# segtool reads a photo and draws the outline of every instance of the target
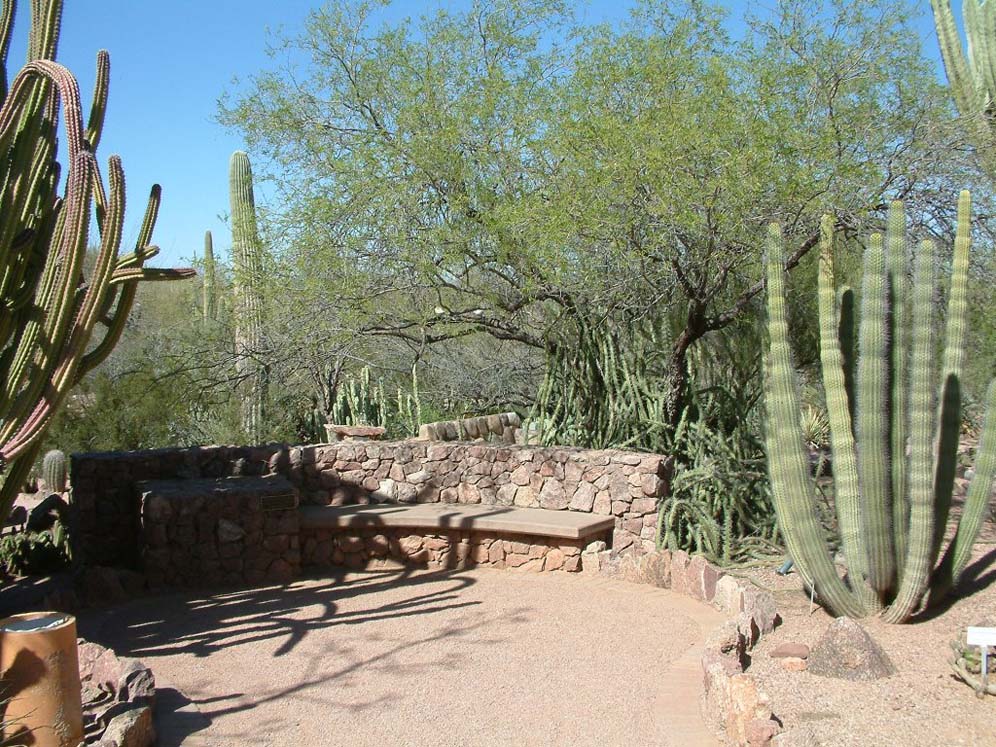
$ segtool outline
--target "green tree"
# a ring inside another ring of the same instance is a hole
[[[971,168],[953,156],[958,142],[944,94],[920,49],[903,2],[784,2],[754,23],[748,41],[731,40],[723,30],[721,11],[702,3],[646,2],[621,26],[575,26],[566,3],[549,0],[474,3],[467,12],[440,12],[394,26],[374,27],[375,3],[336,2],[311,15],[302,38],[284,40],[287,66],[255,76],[222,106],[222,119],[245,135],[259,163],[268,163],[283,209],[271,217],[284,240],[282,258],[308,270],[310,292],[335,304],[337,329],[402,340],[418,349],[479,333],[528,347],[543,361],[573,350],[586,335],[613,334],[623,350],[637,337],[656,343],[643,375],[661,383],[667,426],[677,423],[689,398],[688,352],[695,343],[757,309],[764,228],[771,219],[785,224],[791,267],[818,243],[818,214],[833,206],[844,232],[879,215],[890,197],[903,197],[923,223],[946,211],[951,181],[961,182]],[[605,382],[593,377],[591,407],[598,407]]]

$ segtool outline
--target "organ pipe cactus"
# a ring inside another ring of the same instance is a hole
[[[956,582],[968,560],[986,510],[996,470],[996,380],[988,387],[988,407],[974,477],[953,539],[942,552],[953,488],[961,413],[960,377],[965,348],[970,206],[969,193],[960,196],[942,361],[935,361],[936,256],[932,241],[919,244],[911,288],[908,281],[902,204],[891,205],[886,238],[873,234],[865,254],[856,375],[846,373],[853,356],[843,300],[851,297],[848,288],[838,297],[834,287],[832,217],[823,218],[819,274],[819,305],[822,375],[830,420],[836,511],[848,573],[842,579],[831,557],[816,510],[812,477],[804,448],[795,375],[790,353],[785,299],[783,239],[777,224],[769,228],[767,261],[769,345],[766,367],[767,434],[769,469],[778,521],[790,554],[822,603],[837,615],[859,616],[879,612],[890,622],[904,622],[921,607],[944,596]]]
[[[931,0],[937,35],[946,73],[956,105],[968,129],[968,134],[982,152],[983,160],[992,176],[996,176],[996,122],[992,119],[996,103],[996,2],[992,0],[962,0],[962,11],[968,50],[963,49],[961,38],[949,0]]]
[[[132,306],[139,281],[181,278],[194,274],[192,270],[162,270],[143,267],[159,250],[149,243],[159,206],[160,189],[154,185],[134,252],[119,255],[125,206],[124,175],[119,157],[109,158],[107,187],[102,180],[95,152],[100,140],[106,106],[110,66],[107,52],[98,52],[96,84],[88,122],[84,125],[78,83],[68,69],[54,62],[62,9],[62,0],[34,0],[27,63],[8,85],[6,73],[0,80],[0,163],[0,336],[0,512],[6,517],[17,491],[29,473],[47,427],[81,377],[105,359],[119,339]],[[15,3],[4,2],[0,11],[0,57],[6,69]],[[83,275],[93,211],[100,240],[89,277]],[[58,195],[61,174],[56,137],[61,114],[63,126],[62,142],[68,167],[63,195]]]
[[[237,374],[245,387],[242,398],[242,429],[254,444],[262,439],[262,425],[267,387],[267,370],[262,361],[262,302],[261,295],[262,269],[262,245],[258,231],[250,161],[246,153],[237,150],[230,158],[230,201],[232,221],[232,256],[236,301],[235,349]]]

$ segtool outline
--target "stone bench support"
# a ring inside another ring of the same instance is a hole
[[[581,551],[591,541],[609,537],[614,527],[613,518],[582,513],[494,506],[431,504],[393,505],[329,506],[306,506],[299,509],[303,551],[302,560],[305,567],[345,566],[352,569],[396,567],[403,565],[457,569],[481,565],[532,572],[559,570],[573,572],[581,570]]]

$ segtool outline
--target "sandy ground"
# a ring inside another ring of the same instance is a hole
[[[204,596],[187,594],[147,598],[80,617],[81,634],[150,664],[162,689],[159,712],[161,745],[493,745],[670,745],[677,747],[718,744],[699,715],[701,641],[723,618],[711,608],[661,589],[569,574],[526,575],[480,568],[469,572],[429,573],[388,572],[355,574]]]
[[[955,677],[948,663],[953,653],[948,643],[963,633],[966,626],[985,622],[996,626],[996,533],[990,523],[967,571],[968,578],[954,599],[905,625],[889,625],[874,617],[859,621],[887,654],[899,672],[894,676],[871,682],[848,682],[816,676],[808,672],[787,672],[768,653],[778,644],[789,640],[814,645],[833,619],[819,607],[812,611],[795,573],[784,579],[769,571],[750,574],[756,581],[774,591],[785,622],[774,634],[763,639],[754,653],[749,671],[758,676],[763,690],[770,696],[774,712],[799,738],[793,745],[836,747],[894,745],[909,747],[993,747],[996,743],[996,696],[978,700],[973,690]]]

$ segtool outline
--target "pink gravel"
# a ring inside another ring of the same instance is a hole
[[[684,747],[718,744],[698,715],[702,671],[696,666],[702,640],[722,618],[713,608],[664,590],[566,573],[528,574],[480,569],[445,573],[393,571],[352,574],[211,595],[180,594],[144,599],[80,617],[82,633],[126,655],[138,657],[152,667],[161,689],[159,721],[162,745],[476,745],[670,745]]]

